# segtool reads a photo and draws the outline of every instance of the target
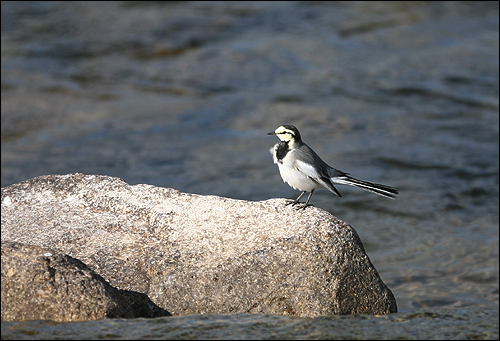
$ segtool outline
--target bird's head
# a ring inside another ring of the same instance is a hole
[[[295,142],[300,142],[301,138],[300,134],[298,130],[295,126],[291,125],[282,125],[274,130],[273,132],[268,133],[268,135],[276,135],[281,141],[288,142],[290,141]]]

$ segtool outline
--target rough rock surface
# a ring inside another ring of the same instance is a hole
[[[175,315],[204,313],[257,313],[286,314],[312,317],[331,314],[383,314],[397,312],[396,302],[392,293],[382,281],[365,252],[361,241],[353,228],[323,210],[313,207],[298,211],[289,206],[281,199],[252,202],[219,197],[181,193],[173,189],[142,185],[130,186],[119,178],[76,173],[62,176],[56,175],[40,176],[2,189],[2,241],[12,241],[57,249],[82,261],[117,288],[147,294],[154,303]]]
[[[134,317],[134,312],[126,300],[100,276],[91,270],[79,260],[50,249],[32,245],[25,245],[17,243],[2,242],[1,271],[1,314],[2,320],[16,321],[42,319],[58,321],[81,321],[117,317]]]

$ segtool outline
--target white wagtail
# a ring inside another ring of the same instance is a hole
[[[300,134],[297,128],[292,125],[284,125],[277,128],[272,132],[267,135],[275,135],[282,141],[270,149],[275,164],[277,164],[283,181],[287,183],[293,188],[302,192],[297,199],[289,203],[293,205],[302,204],[298,202],[305,192],[310,192],[307,200],[301,208],[306,208],[315,189],[323,187],[340,197],[342,196],[333,184],[351,185],[377,194],[389,198],[394,198],[398,194],[398,190],[392,187],[356,179],[341,171],[329,166],[306,144],[302,142]]]

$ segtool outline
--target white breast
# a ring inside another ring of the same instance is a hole
[[[323,187],[320,185],[309,176],[300,171],[294,155],[294,149],[287,154],[283,160],[283,163],[277,163],[279,168],[280,174],[284,182],[288,183],[292,187],[297,190],[306,191],[310,192],[317,188]],[[299,161],[300,167],[304,168],[304,164]]]

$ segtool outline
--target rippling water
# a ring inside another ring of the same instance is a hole
[[[498,327],[495,329],[495,320],[498,320],[498,311],[481,311],[473,309],[468,311],[460,310],[438,310],[434,312],[419,311],[381,316],[356,315],[346,316],[328,316],[311,319],[271,315],[247,314],[221,315],[196,315],[153,319],[107,320],[71,323],[55,323],[50,321],[6,322],[2,323],[2,339],[63,339],[86,336],[90,339],[253,339],[263,340],[272,339],[278,340],[293,339],[418,339],[434,339],[439,338],[464,340],[469,339],[498,339]]]
[[[132,184],[147,183],[192,193],[211,194],[258,201],[274,197],[294,198],[299,194],[283,183],[267,149],[278,140],[265,134],[283,124],[297,125],[304,139],[328,164],[359,178],[400,188],[398,200],[389,200],[358,189],[338,186],[344,198],[337,198],[325,190],[316,191],[311,202],[355,226],[375,267],[395,295],[402,313],[421,309],[498,309],[499,107],[498,2],[442,2],[420,3],[392,2],[255,2],[119,2],[115,3],[53,2],[2,2],[2,187],[39,175],[78,172],[115,175]]]

